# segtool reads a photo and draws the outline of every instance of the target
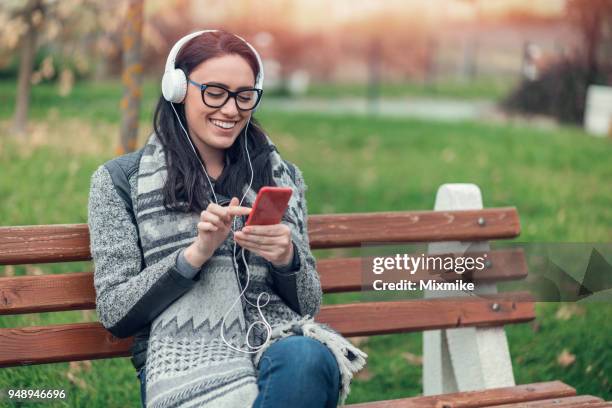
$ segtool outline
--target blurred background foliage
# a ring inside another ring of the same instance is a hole
[[[541,0],[534,2],[511,0],[494,1],[438,0],[426,3],[414,1],[403,2],[391,0],[378,3],[337,1],[330,5],[321,2],[270,0],[255,2],[244,0],[228,3],[223,1],[149,0],[144,8],[142,62],[144,77],[155,81],[161,74],[169,46],[187,32],[203,28],[220,28],[239,33],[256,45],[266,62],[267,96],[353,96],[357,93],[365,97],[405,96],[430,94],[461,98],[465,95],[505,102],[499,105],[510,113],[543,114],[565,122],[582,124],[587,86],[591,84],[609,85],[612,80],[612,4],[606,0]],[[56,83],[59,94],[67,97],[77,80],[114,80],[122,74],[124,45],[121,38],[128,1],[116,0],[6,0],[0,6],[0,78],[17,78],[21,66],[33,85],[45,82]],[[28,38],[35,45],[28,49]]]

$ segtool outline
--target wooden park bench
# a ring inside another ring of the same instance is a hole
[[[486,269],[474,272],[470,277],[478,284],[479,296],[467,296],[463,293],[427,292],[422,299],[379,301],[323,306],[315,320],[326,323],[347,337],[423,331],[423,396],[350,405],[354,407],[450,407],[513,406],[602,407],[611,405],[594,396],[576,396],[575,389],[559,381],[519,385],[515,384],[507,341],[503,325],[528,322],[535,319],[535,304],[528,294],[497,293],[495,282],[523,278],[528,274],[525,259],[518,248],[490,251]],[[445,184],[439,188],[434,211],[415,211],[311,215],[308,224],[312,249],[358,247],[365,243],[428,243],[429,253],[462,253],[468,246],[488,252],[490,240],[515,238],[520,234],[519,218],[515,207],[483,209],[480,190],[473,184]],[[33,327],[0,328],[0,367],[5,367],[130,356],[131,338],[116,338],[98,322],[89,322]],[[0,315],[96,309],[92,271],[78,273],[0,278]],[[0,265],[13,265],[91,260],[87,224],[0,227]],[[321,259],[317,263],[323,289],[327,293],[362,291],[362,263],[360,257]]]

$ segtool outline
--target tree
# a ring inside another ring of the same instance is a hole
[[[17,93],[14,118],[13,119],[12,132],[17,135],[21,135],[25,134],[26,127],[29,108],[29,98],[34,61],[35,54],[37,49],[38,32],[43,23],[45,9],[42,0],[29,0],[26,5],[19,13],[15,13],[15,17],[22,19],[25,26],[20,45],[21,51],[18,78]]]
[[[124,31],[122,40],[123,46],[123,71],[122,80],[124,88],[124,93],[120,104],[122,111],[122,119],[120,135],[120,143],[117,150],[118,155],[133,151],[135,150],[136,144],[142,92],[142,79],[143,67],[141,59],[142,32],[143,18],[143,0],[130,0],[126,14]]]
[[[104,48],[94,39],[100,31],[109,30],[109,21],[116,21],[115,15],[121,12],[119,0],[3,0],[0,4],[0,52],[15,52],[18,48],[20,57],[19,61],[17,93],[12,129],[14,134],[23,136],[26,131],[30,100],[31,85],[50,78],[57,76],[60,86],[59,93],[64,96],[69,94],[74,78],[74,71],[85,74],[88,65],[86,61],[89,54],[104,53]],[[35,62],[39,49],[45,45],[49,45],[49,55],[44,59],[41,71],[35,71]],[[55,70],[54,58],[61,61],[59,69]]]
[[[612,56],[606,54],[604,46],[612,40],[612,2],[608,0],[569,0],[567,4],[567,11],[570,18],[582,34],[584,49],[581,56],[587,70],[587,81],[590,85],[598,81],[602,68],[602,63],[610,64],[611,61],[602,61],[602,56],[609,58]]]
[[[610,47],[612,40],[612,3],[608,0],[569,0],[567,4],[567,15],[582,37],[582,45],[569,56],[563,56],[553,63],[543,68],[537,79],[525,79],[520,84],[503,103],[508,110],[529,113],[538,113],[552,116],[563,122],[583,123],[588,89],[592,84],[607,85],[612,84],[612,55]]]

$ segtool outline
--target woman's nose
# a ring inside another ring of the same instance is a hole
[[[238,116],[239,112],[236,106],[236,102],[235,102],[234,98],[229,98],[227,102],[221,108],[221,112],[225,115],[229,117],[233,117]]]

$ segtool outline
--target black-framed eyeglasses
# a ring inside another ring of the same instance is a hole
[[[212,108],[219,108],[225,105],[231,96],[234,98],[237,108],[240,110],[246,111],[254,109],[258,104],[262,96],[263,90],[254,88],[250,89],[245,89],[234,92],[222,86],[218,85],[200,84],[188,78],[189,83],[200,88],[203,103]]]

